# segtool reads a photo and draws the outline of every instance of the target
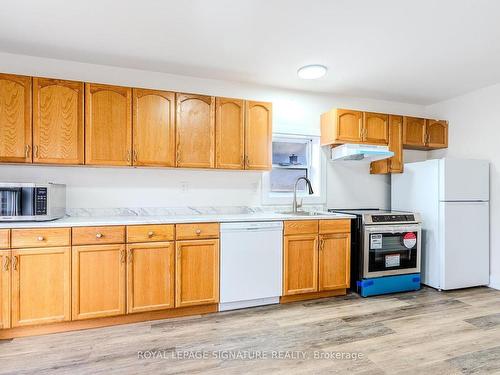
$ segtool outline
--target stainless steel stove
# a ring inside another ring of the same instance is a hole
[[[355,215],[357,220],[352,220],[351,235],[351,288],[356,289],[361,280],[387,276],[415,274],[420,272],[421,252],[421,219],[419,213],[380,210],[376,209],[329,209],[330,212],[345,213]]]

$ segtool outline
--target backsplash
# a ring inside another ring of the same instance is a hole
[[[158,207],[122,208],[71,208],[67,209],[67,215],[71,217],[105,217],[122,216],[126,217],[133,216],[165,216],[188,215],[222,215],[245,214],[253,214],[265,212],[281,212],[290,211],[291,207],[289,204],[284,206],[270,206],[260,207],[238,206],[229,206],[183,207]],[[302,210],[309,211],[321,211],[325,209],[322,205],[304,206]]]

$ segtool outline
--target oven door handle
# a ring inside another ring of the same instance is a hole
[[[406,225],[400,226],[402,225],[394,226],[386,226],[378,225],[376,226],[365,226],[364,230],[369,233],[390,233],[395,234],[393,233],[415,232],[420,232],[421,230],[421,226],[419,225]]]

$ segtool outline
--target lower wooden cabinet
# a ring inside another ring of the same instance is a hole
[[[126,300],[125,296],[126,286],[126,259],[125,244],[115,245],[97,245],[73,246],[72,273],[72,316],[73,320],[103,317],[125,314],[126,310]]]
[[[11,296],[11,275],[10,258],[11,254],[10,250],[0,250],[0,299],[1,297],[0,306],[0,329],[10,328]]]
[[[284,258],[283,281],[283,295],[290,295],[314,292],[318,291],[318,238],[317,234],[309,234],[307,235],[292,235],[284,237]]]
[[[321,220],[317,221],[306,220],[284,222],[283,290],[283,296],[295,296],[291,300],[300,300],[304,294],[309,298],[312,293],[316,296],[320,292],[339,291],[350,287],[350,220]]]
[[[319,291],[326,291],[350,287],[350,235],[347,233],[335,234],[320,235],[319,254]]]
[[[12,327],[66,321],[71,320],[71,247],[51,247],[47,248],[12,249]]]
[[[213,239],[209,240],[198,240],[176,241],[176,297],[175,306],[180,307],[196,305],[211,304],[219,302],[219,239]]]
[[[144,243],[127,245],[127,313],[133,313],[166,309],[174,307],[174,299],[175,247],[173,242],[161,242],[157,243]]]

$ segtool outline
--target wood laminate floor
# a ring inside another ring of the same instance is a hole
[[[486,288],[478,288],[442,293],[426,288],[416,292],[362,299],[356,295],[282,305],[277,305],[208,315],[142,323],[51,335],[0,341],[0,374],[213,374],[317,373],[376,374],[485,374],[500,373],[500,291]]]

